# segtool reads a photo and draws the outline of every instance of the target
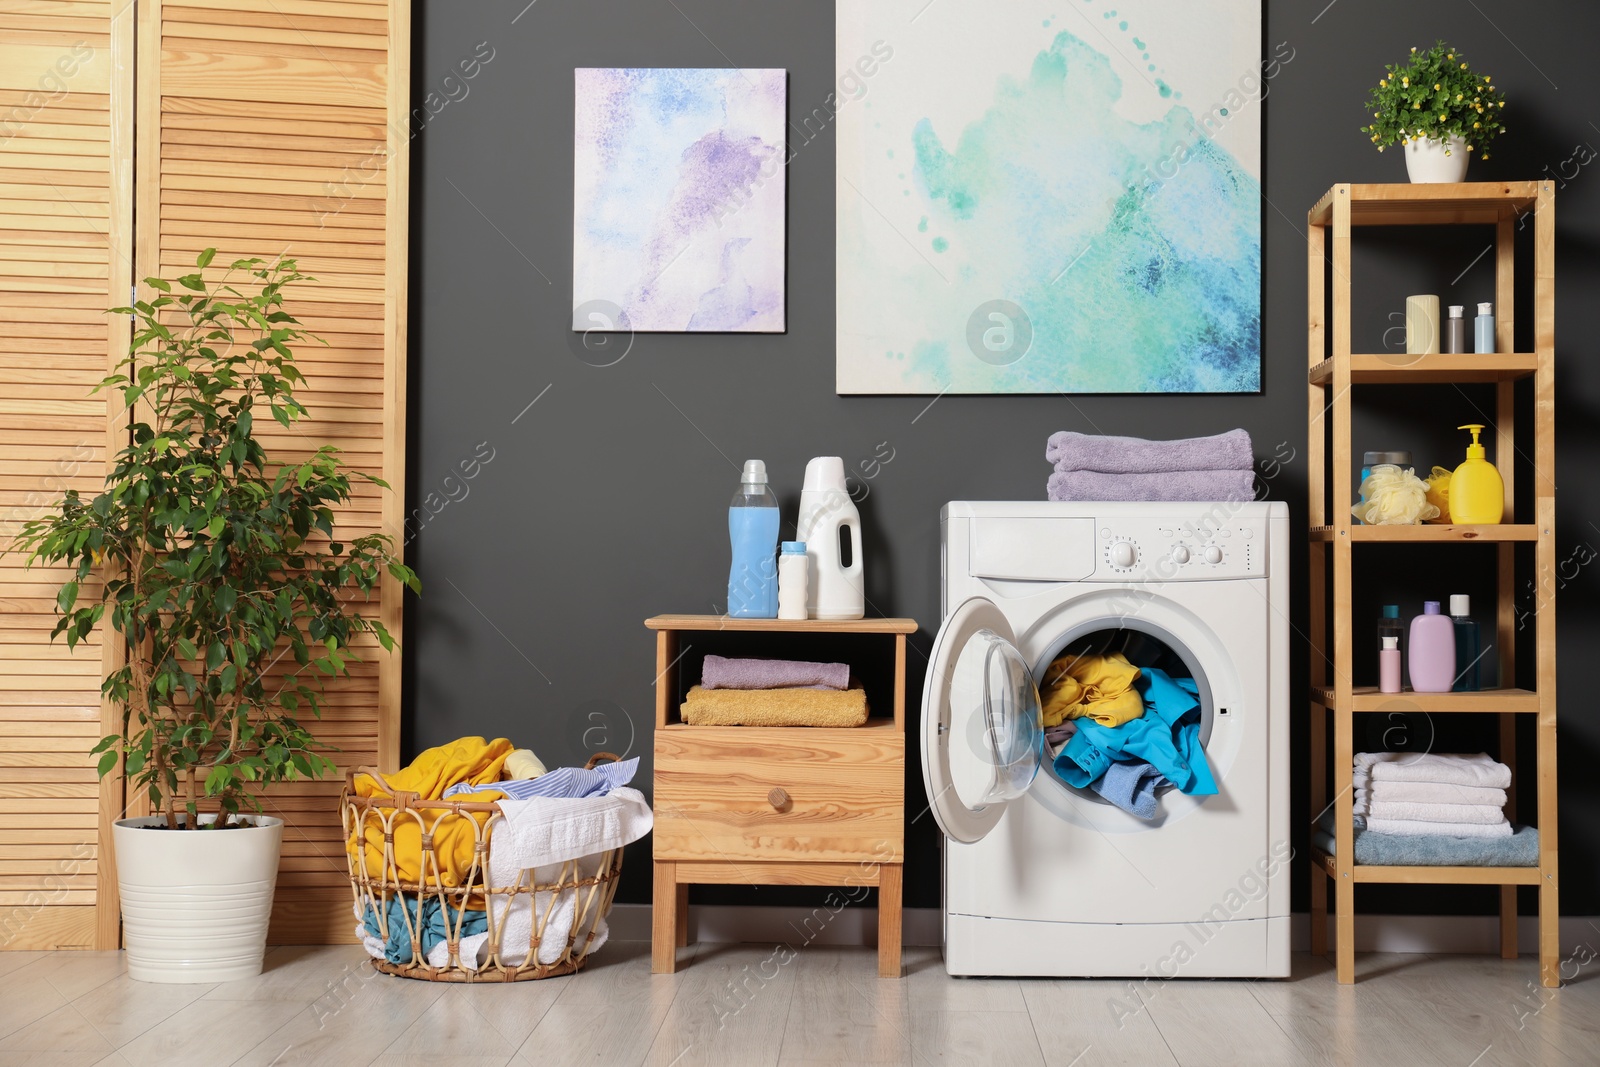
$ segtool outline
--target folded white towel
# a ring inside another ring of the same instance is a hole
[[[1506,790],[1502,789],[1441,783],[1401,781],[1382,781],[1354,788],[1357,804],[1375,799],[1392,802],[1409,802],[1486,805],[1503,808],[1507,798]]]
[[[653,813],[640,791],[622,786],[602,797],[572,798],[538,797],[524,801],[506,800],[498,802],[502,815],[491,819],[489,882],[492,887],[555,883],[561,876],[564,861],[578,860],[578,878],[594,877],[601,861],[593,856],[642,838],[653,826]],[[563,890],[553,902],[551,892],[536,893],[531,906],[525,893],[516,895],[508,909],[504,894],[490,895],[490,929],[505,927],[500,939],[500,962],[511,967],[525,962],[533,936],[535,910],[543,924],[536,954],[540,963],[553,963],[559,958],[573,932],[579,892],[586,902],[593,886]],[[601,947],[609,933],[605,921],[601,920],[583,954]]]
[[[1445,804],[1421,802],[1394,802],[1375,800],[1369,806],[1368,815],[1382,819],[1393,819],[1440,823],[1466,823],[1490,825],[1506,821],[1502,807],[1490,805]]]
[[[1358,786],[1381,781],[1401,781],[1439,783],[1505,789],[1511,785],[1511,769],[1482,753],[1472,755],[1398,752],[1356,753],[1353,769],[1353,782]]]
[[[1512,828],[1509,822],[1503,819],[1498,824],[1490,825],[1466,823],[1446,823],[1375,818],[1367,818],[1367,830],[1371,832],[1405,836],[1443,835],[1455,837],[1481,838],[1511,837]]]

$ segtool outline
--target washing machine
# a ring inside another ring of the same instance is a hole
[[[921,748],[930,811],[943,832],[942,891],[945,965],[952,976],[1269,977],[1289,974],[1288,511],[1282,502],[1191,504],[1125,503],[951,502],[941,511],[943,623],[933,646],[924,691]],[[1134,664],[1193,679],[1200,707],[1200,738],[1219,790],[1214,796],[1187,796],[1169,786],[1160,796],[1156,818],[1148,822],[1056,776],[1043,735],[1039,689],[1058,654],[1122,651]]]

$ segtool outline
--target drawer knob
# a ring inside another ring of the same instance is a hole
[[[774,786],[768,793],[768,801],[774,809],[781,812],[787,810],[791,805],[791,798],[783,788]]]

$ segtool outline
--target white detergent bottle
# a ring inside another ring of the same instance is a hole
[[[805,542],[809,564],[807,590],[808,615],[813,619],[850,620],[864,618],[864,585],[859,513],[847,490],[843,462],[840,457],[818,457],[808,461],[800,500],[797,539]]]

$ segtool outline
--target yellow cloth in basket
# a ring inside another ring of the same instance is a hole
[[[472,866],[475,841],[474,822],[481,828],[493,814],[489,812],[394,812],[393,816],[394,877],[407,884],[425,883],[451,888],[465,884]],[[448,786],[464,781],[487,787],[501,780],[503,765],[514,748],[510,740],[470,737],[424,751],[407,767],[385,777],[389,790],[365,773],[354,776],[355,793],[367,797],[414,791],[423,800],[439,800]],[[352,832],[347,848],[353,857],[359,845],[358,834],[364,835],[364,863],[369,878],[384,878],[384,832],[375,814],[363,819],[363,826]],[[451,801],[492,803],[504,797],[497,789],[451,796]],[[437,872],[431,863],[425,872],[421,839],[425,828],[432,833]],[[480,865],[479,879],[486,877]]]
[[[1144,711],[1142,697],[1133,685],[1140,672],[1121,652],[1105,655],[1062,655],[1052,662],[1046,676],[1046,686],[1043,695],[1043,722],[1046,727],[1056,726],[1066,719],[1087,717],[1105,727],[1116,727],[1141,716]]]
[[[869,717],[865,689],[854,683],[849,689],[787,688],[751,690],[716,689],[707,690],[698,685],[691,688],[681,708],[683,722],[694,725],[856,727],[864,725]]]

